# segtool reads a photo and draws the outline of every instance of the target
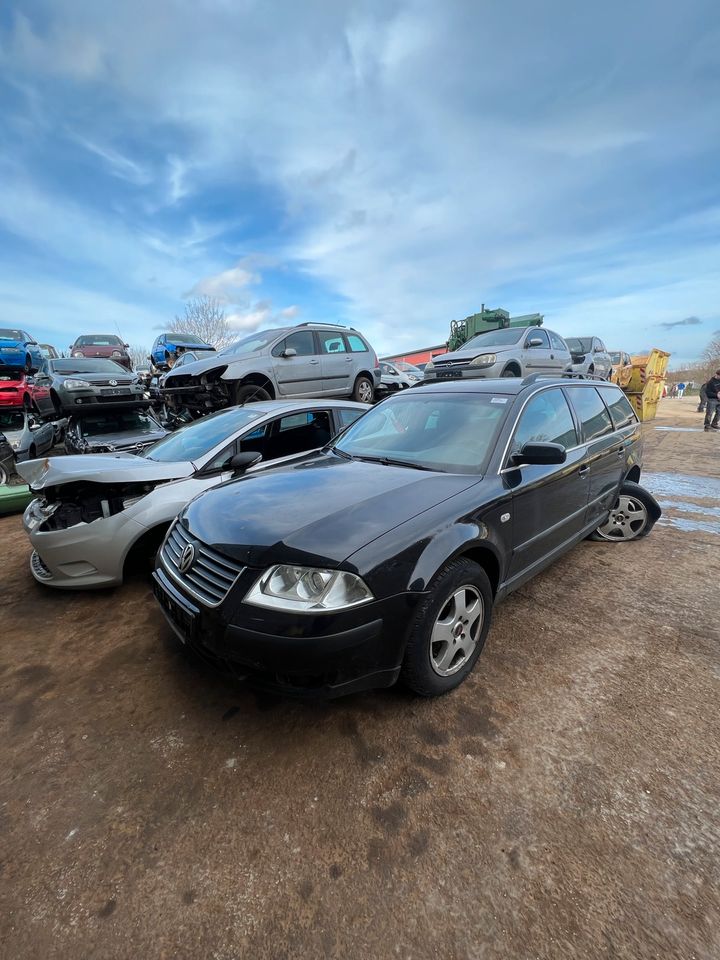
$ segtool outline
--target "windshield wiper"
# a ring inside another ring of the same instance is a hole
[[[385,457],[371,457],[355,456],[354,459],[369,462],[378,463],[384,465],[395,465],[424,471],[435,472],[445,472],[433,467],[427,466],[414,462],[401,459],[396,459]]]
[[[332,447],[331,449],[333,453],[334,453],[346,460],[351,460],[355,459],[354,457],[344,451],[341,450],[337,447]]]

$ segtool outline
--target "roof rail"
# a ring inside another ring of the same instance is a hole
[[[530,384],[542,379],[569,379],[583,381],[596,381],[604,383],[612,383],[605,378],[595,374],[586,374],[574,371],[564,371],[558,374],[546,373],[536,373],[530,374],[523,378],[523,384]]]
[[[296,325],[297,327],[320,326],[339,327],[343,329],[354,329],[343,324],[331,322],[323,321],[309,321],[297,324]]]

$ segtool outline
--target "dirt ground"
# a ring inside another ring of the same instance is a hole
[[[717,555],[720,526],[720,435],[702,432],[693,399],[664,401],[657,422],[646,427],[646,481],[666,508],[651,536],[635,545],[584,543],[500,606],[476,672],[458,692],[430,703],[393,690],[315,706],[260,696],[181,657],[145,583],[138,581],[108,593],[67,595],[36,586],[27,568],[28,548],[19,517],[0,518],[3,555],[0,577],[1,696],[0,784],[0,955],[9,958],[209,958],[280,958],[529,960],[533,958],[671,958],[716,960],[720,955],[720,653]]]

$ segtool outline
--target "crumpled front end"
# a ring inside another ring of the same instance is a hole
[[[189,373],[185,374],[168,375],[160,391],[162,398],[172,410],[188,409],[195,414],[200,415],[233,405],[234,401],[233,391],[234,382],[221,379],[228,366],[224,365],[198,374]]]
[[[128,551],[145,529],[126,512],[151,492],[159,483],[123,483],[114,484],[79,482],[43,489],[40,495],[29,504],[24,514],[23,523],[33,548],[30,565],[33,576],[41,583],[60,588],[80,588],[112,586],[122,583],[124,562]]]

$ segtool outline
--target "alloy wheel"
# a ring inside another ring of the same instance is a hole
[[[453,592],[439,613],[430,637],[430,659],[433,670],[440,676],[449,676],[460,670],[473,654],[482,628],[484,617],[484,606],[482,596],[476,587],[468,584],[460,587]]]
[[[621,495],[611,511],[607,520],[602,526],[598,527],[597,532],[602,538],[609,540],[630,540],[636,538],[644,531],[649,519],[646,507],[635,497],[628,495]]]

